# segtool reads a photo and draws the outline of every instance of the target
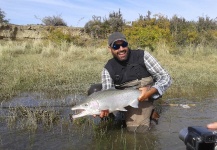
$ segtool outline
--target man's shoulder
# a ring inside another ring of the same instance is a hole
[[[131,54],[133,58],[138,58],[142,57],[143,59],[144,53],[146,51],[139,49],[135,49],[137,50],[131,50]]]
[[[141,49],[135,49],[130,51],[133,53],[140,53],[141,54],[145,52],[145,50]]]
[[[108,60],[106,64],[110,63],[114,61],[114,58],[112,58]]]
[[[109,59],[105,65],[105,68],[108,68],[110,65],[111,67],[114,62],[114,58],[110,58],[112,59]]]

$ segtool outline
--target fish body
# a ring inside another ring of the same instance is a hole
[[[72,116],[72,118],[77,118],[82,117],[88,115],[98,115],[100,114],[102,110],[109,110],[110,114],[111,112],[120,111],[128,111],[123,107],[130,106],[136,108],[138,108],[138,97],[140,96],[141,92],[137,89],[130,88],[130,89],[119,90],[117,89],[110,89],[102,91],[96,92],[88,96],[82,103],[71,108],[71,110],[80,110],[82,111],[78,114]]]

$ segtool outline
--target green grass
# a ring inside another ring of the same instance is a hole
[[[103,66],[111,56],[106,47],[80,47],[64,42],[58,45],[54,43],[38,40],[26,41],[28,42],[5,41],[0,43],[0,101],[10,99],[15,95],[24,92],[32,91],[49,93],[54,96],[58,96],[75,93],[86,93],[87,90],[91,83],[95,83],[100,82],[100,76]],[[173,79],[173,85],[168,91],[169,95],[175,93],[179,95],[185,93],[193,92],[195,88],[202,87],[208,87],[217,88],[217,69],[216,65],[217,61],[217,51],[215,48],[202,46],[194,47],[191,46],[178,49],[178,54],[169,54],[167,46],[163,44],[159,44],[157,48],[154,52],[151,52],[160,62],[165,69],[170,73]]]
[[[107,50],[93,47],[89,48],[84,48],[78,47],[64,43],[60,45],[61,46],[49,43],[44,45],[42,43],[38,42],[39,46],[43,45],[43,49],[39,52],[40,51],[35,50],[36,45],[33,44],[36,42],[33,42],[32,46],[25,47],[26,43],[8,42],[9,43],[0,45],[0,70],[1,70],[0,74],[1,78],[0,77],[1,84],[0,88],[1,96],[1,101],[5,99],[10,98],[15,95],[21,92],[26,91],[39,91],[62,94],[67,93],[76,93],[85,92],[91,83],[100,82],[100,74],[101,70],[104,65],[106,58],[108,58]],[[19,52],[18,54],[16,46],[20,46]],[[24,46],[22,50],[22,45]]]

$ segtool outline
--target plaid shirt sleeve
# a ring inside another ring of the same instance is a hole
[[[105,68],[104,68],[101,75],[102,83],[102,90],[106,90],[111,88],[114,87],[114,83],[107,69]]]
[[[153,98],[157,98],[161,96],[170,86],[172,82],[170,75],[168,73],[159,63],[149,52],[145,51],[144,52],[144,61],[147,69],[152,76],[155,82],[153,86],[155,88],[158,90],[158,93],[154,95],[153,94]]]

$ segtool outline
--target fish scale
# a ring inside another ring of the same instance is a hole
[[[135,107],[133,108],[138,108],[138,97],[140,96],[141,92],[137,89],[130,88],[130,89],[119,90],[117,89],[112,89],[96,92],[87,97],[82,103],[75,106],[70,109],[74,111],[76,110],[80,110],[79,112],[81,113],[73,115],[72,116],[73,118],[77,118],[89,115],[99,115],[102,110],[109,110],[110,114],[111,112],[120,111],[126,111],[125,107],[128,106]]]

